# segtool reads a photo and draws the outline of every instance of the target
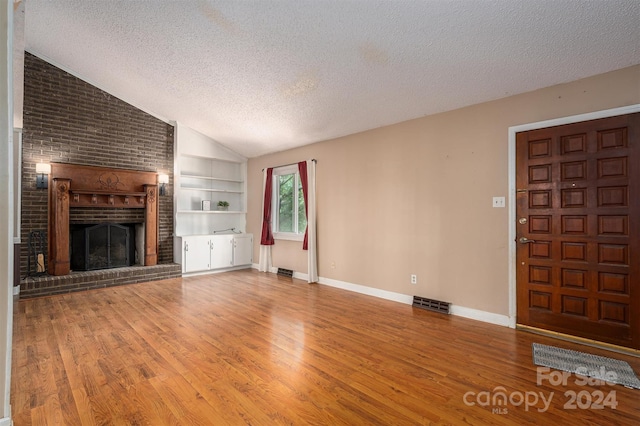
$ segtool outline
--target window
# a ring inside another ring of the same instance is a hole
[[[273,169],[273,186],[272,227],[274,238],[278,239],[303,240],[307,223],[303,192],[297,165],[277,168]]]

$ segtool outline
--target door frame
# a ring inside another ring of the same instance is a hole
[[[636,104],[627,106],[547,120],[509,127],[508,132],[508,215],[509,225],[508,229],[509,265],[508,276],[509,284],[508,288],[509,308],[509,328],[515,328],[517,323],[516,313],[517,309],[516,286],[516,201],[515,197],[516,189],[515,185],[516,179],[516,133],[532,130],[610,117],[640,112],[640,104]]]

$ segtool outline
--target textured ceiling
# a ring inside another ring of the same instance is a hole
[[[142,109],[164,119],[180,122],[248,157],[252,157],[540,88],[640,63],[640,0],[579,1],[575,0],[432,0],[414,1],[344,0],[208,1],[26,0],[25,49]]]

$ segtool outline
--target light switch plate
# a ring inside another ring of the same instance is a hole
[[[496,208],[504,208],[505,206],[505,197],[493,197],[493,207]]]

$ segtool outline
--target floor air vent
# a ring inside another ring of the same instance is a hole
[[[288,277],[292,277],[293,275],[293,271],[288,269],[280,268],[278,268],[277,273],[277,275],[282,276]]]
[[[421,297],[417,296],[414,296],[412,306],[415,307],[437,312],[449,314],[450,312],[450,303],[435,300]]]

